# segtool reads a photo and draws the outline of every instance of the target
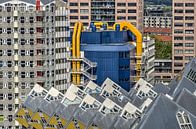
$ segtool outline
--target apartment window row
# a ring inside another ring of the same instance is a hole
[[[14,104],[0,104],[0,111],[6,110],[11,111],[13,111],[15,109]]]
[[[56,75],[60,74],[64,74],[68,72],[67,71],[66,69],[60,69],[56,70]]]
[[[4,33],[11,34],[15,32],[19,32],[20,34],[31,33],[29,34],[34,34],[35,31],[34,28],[28,28],[30,29],[24,28],[20,28],[18,31],[12,28],[5,28],[7,29],[0,28],[0,34]]]
[[[183,39],[193,41],[194,39],[194,37],[192,36],[185,36],[185,38],[182,36],[174,36],[174,40],[185,40]]]
[[[63,31],[69,31],[69,27],[67,26],[63,27],[55,27],[55,32],[63,32],[61,31],[65,32]]]
[[[19,54],[13,50],[8,50],[10,49],[6,50],[2,51],[4,50],[0,50],[0,56],[12,56],[18,54],[16,55],[25,56],[34,56],[34,50],[20,50]]]
[[[174,20],[184,20],[184,17],[182,16],[174,16]],[[185,16],[185,20],[194,20],[194,16]]]
[[[120,2],[122,3],[117,3],[117,6],[121,7],[125,7],[126,5],[130,7],[136,7],[137,5],[137,3],[124,3]]]
[[[190,54],[194,54],[194,50],[190,49],[186,50],[176,49],[174,51],[175,54],[184,54],[182,53]]]
[[[5,71],[3,74],[3,71],[0,71],[0,78],[10,78],[14,77],[14,74],[15,73],[10,71],[6,73]],[[35,75],[34,72],[20,72],[19,76],[22,77],[20,78],[25,78],[29,77],[30,78],[34,78]],[[16,73],[15,75],[18,76]]]
[[[175,29],[174,32],[176,34],[183,34],[184,32],[183,33],[184,30],[182,29]],[[194,30],[186,30],[185,29],[185,34],[194,34]]]
[[[21,89],[31,88],[31,90],[34,86],[34,82],[27,83],[25,82],[21,82],[20,84],[19,82],[19,87],[20,85]],[[0,89],[4,89],[2,88],[7,89],[11,89],[15,86],[11,83],[13,82],[8,82],[6,83],[0,82]]]
[[[177,7],[183,7],[184,5],[184,3],[174,3],[174,6]],[[194,7],[194,3],[185,3],[185,7]]]
[[[74,2],[70,2],[70,6],[79,6],[79,5],[83,7],[84,6],[89,6],[89,3],[85,2],[80,2],[80,4],[77,2],[78,3]]]
[[[35,6],[30,5],[29,7],[27,4],[22,3],[17,5],[9,3],[6,3],[5,6],[0,6],[0,12],[5,11],[10,12],[16,10],[21,12],[25,12],[28,11],[32,13],[36,10]],[[46,7],[46,11],[54,12],[55,10],[55,4],[53,3],[49,4],[51,5],[44,6]]]
[[[33,67],[33,61],[21,61],[18,63],[19,62],[16,63],[12,61],[0,61],[0,67],[7,67],[18,66],[18,65],[22,67],[27,67],[28,66]]]
[[[7,100],[12,100],[14,97],[15,96],[11,93],[0,93],[0,100],[9,99]]]
[[[185,13],[183,12],[188,13],[194,13],[194,10],[192,9],[185,10],[185,11],[181,9],[175,9],[174,12],[177,13]]]
[[[174,47],[184,47],[182,46],[189,47],[194,47],[194,43],[174,43]]]
[[[65,79],[63,80],[59,80],[55,82],[57,86],[58,85],[62,85],[67,83],[67,80]]]

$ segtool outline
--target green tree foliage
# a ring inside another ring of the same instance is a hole
[[[155,57],[158,59],[171,59],[172,57],[172,43],[168,42],[164,43],[166,42],[162,42],[157,40],[155,42],[155,48],[156,52],[155,53]]]

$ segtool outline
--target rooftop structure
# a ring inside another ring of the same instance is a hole
[[[32,127],[41,129],[46,128],[54,129],[57,128],[63,128],[72,129],[83,128],[120,129],[118,128],[127,129],[169,129],[174,128],[179,129],[187,128],[192,129],[196,128],[196,111],[195,104],[196,98],[194,94],[196,90],[196,85],[195,81],[192,77],[196,75],[193,71],[196,71],[196,58],[188,64],[186,68],[179,77],[174,80],[170,87],[162,85],[155,87],[141,78],[130,92],[124,90],[114,82],[108,78],[104,82],[100,87],[98,85],[91,81],[86,85],[85,89],[82,90],[74,85],[70,86],[66,93],[62,96],[57,90],[51,89],[48,91],[36,85],[29,94],[22,108],[20,108],[16,114],[16,118],[24,127],[28,128]],[[48,104],[48,108],[42,108],[43,103]],[[55,108],[54,103],[59,107]],[[50,96],[50,101],[46,100]],[[186,86],[181,84],[186,83]],[[31,106],[27,103],[32,103]]]

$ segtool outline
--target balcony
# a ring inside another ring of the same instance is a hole
[[[16,103],[14,104],[19,104],[19,99],[17,98],[15,98],[14,102]]]
[[[14,91],[15,93],[19,93],[19,88],[17,87],[15,87]]]
[[[19,82],[19,78],[18,77],[14,77],[14,81],[15,83]]]
[[[19,71],[19,67],[18,66],[14,66],[14,70],[15,72]]]
[[[18,44],[14,44],[14,49],[17,50],[19,49]]]
[[[18,33],[16,32],[14,32],[14,39],[18,39]]]
[[[20,60],[19,59],[18,55],[14,55],[14,60],[16,61]]]
[[[18,22],[16,21],[14,21],[14,28],[18,28]]]
[[[13,11],[13,16],[16,17],[18,16],[18,11],[16,10]]]

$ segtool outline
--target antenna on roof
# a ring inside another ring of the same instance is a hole
[[[36,0],[36,10],[39,11],[40,11],[40,0]]]

